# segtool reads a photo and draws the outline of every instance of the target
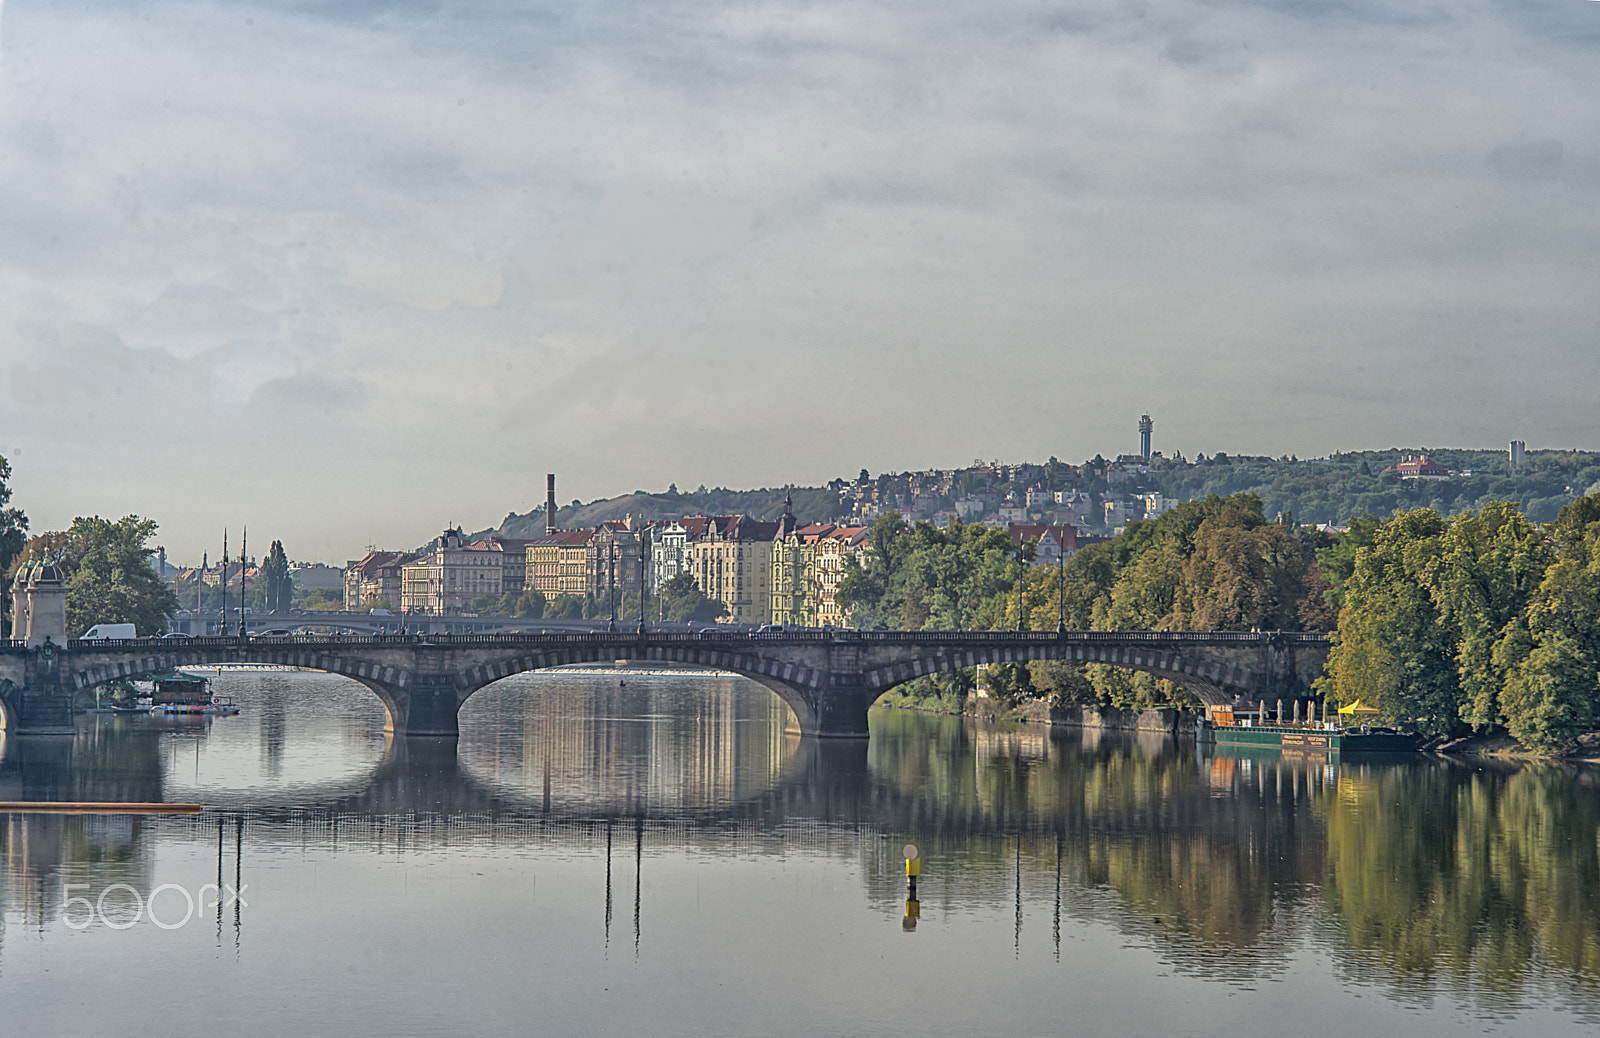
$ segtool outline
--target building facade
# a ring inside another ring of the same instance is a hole
[[[412,553],[372,551],[362,559],[349,561],[344,571],[344,607],[346,611],[355,612],[375,608],[399,609],[402,595],[402,567],[413,558]]]
[[[459,527],[444,531],[423,554],[401,567],[401,586],[400,607],[402,612],[426,615],[445,615],[467,611],[473,601],[484,595],[503,596],[503,551],[490,541],[467,542]]]
[[[596,527],[588,543],[585,562],[586,592],[593,599],[607,599],[614,595],[618,604],[626,594],[638,594],[645,581],[649,557],[645,525],[630,517],[624,520],[610,520]]]
[[[846,627],[847,618],[838,602],[838,592],[846,572],[846,560],[853,557],[859,562],[866,549],[868,528],[864,526],[836,526],[818,538],[813,552],[815,579],[815,623],[819,626]]]
[[[1077,533],[1074,527],[1067,525],[1033,524],[1013,524],[1008,529],[1012,543],[1019,546],[1031,542],[1035,543],[1035,565],[1056,565],[1075,554],[1078,549]]]
[[[650,529],[648,540],[650,555],[650,563],[648,569],[649,582],[653,593],[659,593],[661,586],[678,575],[691,572],[693,559],[692,542],[690,530],[680,520],[654,524]]]
[[[524,590],[537,590],[547,599],[565,595],[586,595],[586,583],[588,545],[594,534],[594,530],[569,530],[550,533],[529,543],[524,552]]]
[[[693,545],[693,573],[700,589],[709,597],[725,604],[729,609],[728,621],[734,623],[768,623],[771,617],[771,557],[773,541],[780,523],[756,521],[740,515],[710,517],[706,536]]]

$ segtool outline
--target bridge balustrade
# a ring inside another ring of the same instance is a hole
[[[709,641],[730,640],[791,644],[828,643],[922,644],[931,640],[952,644],[971,644],[1033,642],[1048,644],[1063,639],[1076,642],[1235,644],[1261,644],[1275,641],[1296,644],[1317,644],[1326,641],[1328,635],[1316,632],[1152,631],[875,631],[837,630],[822,632],[692,632],[647,630],[644,636],[654,643],[699,644]],[[281,636],[248,635],[242,640],[236,635],[205,636],[176,639],[164,638],[69,640],[68,648],[74,651],[134,649],[156,646],[180,652],[186,649],[229,648],[247,644],[291,646],[310,642],[400,646],[441,643],[458,645],[575,644],[613,643],[639,638],[637,630],[609,631],[518,632],[449,634],[322,635],[300,634]],[[23,649],[26,642],[11,640],[0,644]]]

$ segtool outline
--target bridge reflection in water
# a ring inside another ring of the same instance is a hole
[[[1449,994],[1494,1015],[1548,998],[1585,1017],[1600,1011],[1600,791],[1594,771],[1543,767],[1470,767],[1435,761],[1343,765],[1211,756],[1169,738],[992,726],[900,711],[874,711],[871,743],[786,738],[770,697],[735,681],[657,685],[631,678],[625,692],[611,678],[486,697],[459,748],[434,740],[388,739],[373,765],[278,800],[269,782],[198,818],[100,818],[0,815],[5,860],[0,897],[9,916],[44,922],[58,915],[62,874],[99,886],[117,882],[148,889],[158,846],[186,845],[251,879],[252,858],[293,849],[318,855],[493,853],[580,856],[606,872],[605,934],[632,897],[635,936],[652,863],[668,855],[818,857],[846,862],[860,875],[873,914],[896,917],[904,910],[899,845],[912,838],[928,863],[920,888],[924,916],[1014,910],[1017,948],[1044,926],[1055,954],[1086,926],[1110,926],[1183,972],[1243,983],[1280,975],[1300,947],[1320,948],[1345,976],[1409,1000]],[[0,761],[0,794],[6,799],[161,799],[179,777],[162,747],[177,736],[130,724],[112,731],[84,727],[73,741],[10,740]]]

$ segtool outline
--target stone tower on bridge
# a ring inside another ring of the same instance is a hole
[[[13,585],[13,639],[25,641],[30,649],[43,644],[47,638],[60,647],[66,645],[66,591],[64,575],[58,566],[48,563],[31,563],[20,567]]]

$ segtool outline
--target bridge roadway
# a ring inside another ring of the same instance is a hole
[[[917,677],[990,663],[1065,660],[1127,667],[1171,679],[1210,705],[1229,702],[1236,696],[1286,698],[1307,697],[1327,658],[1326,636],[1283,632],[1097,632],[927,631],[678,632],[648,631],[544,634],[227,637],[69,641],[65,647],[0,642],[0,713],[8,730],[21,734],[70,733],[73,694],[119,678],[140,679],[179,667],[237,663],[288,665],[339,674],[359,682],[376,694],[386,708],[386,732],[419,736],[456,736],[460,705],[481,688],[510,675],[565,665],[636,661],[680,664],[736,672],[770,688],[788,705],[803,736],[866,737],[868,708],[884,691]]]
[[[432,634],[540,633],[585,632],[603,630],[608,622],[604,619],[562,620],[545,618],[480,616],[457,614],[434,616],[412,613],[386,613],[294,610],[285,612],[251,612],[245,616],[247,632],[253,636],[271,630],[299,631],[313,629],[328,633],[377,635],[395,633]],[[170,623],[172,630],[186,636],[206,636],[218,631],[223,620],[221,612],[215,609],[199,611],[180,610]],[[706,624],[666,623],[652,626],[674,630],[697,630]],[[238,610],[229,610],[228,633],[232,634],[238,623]]]

